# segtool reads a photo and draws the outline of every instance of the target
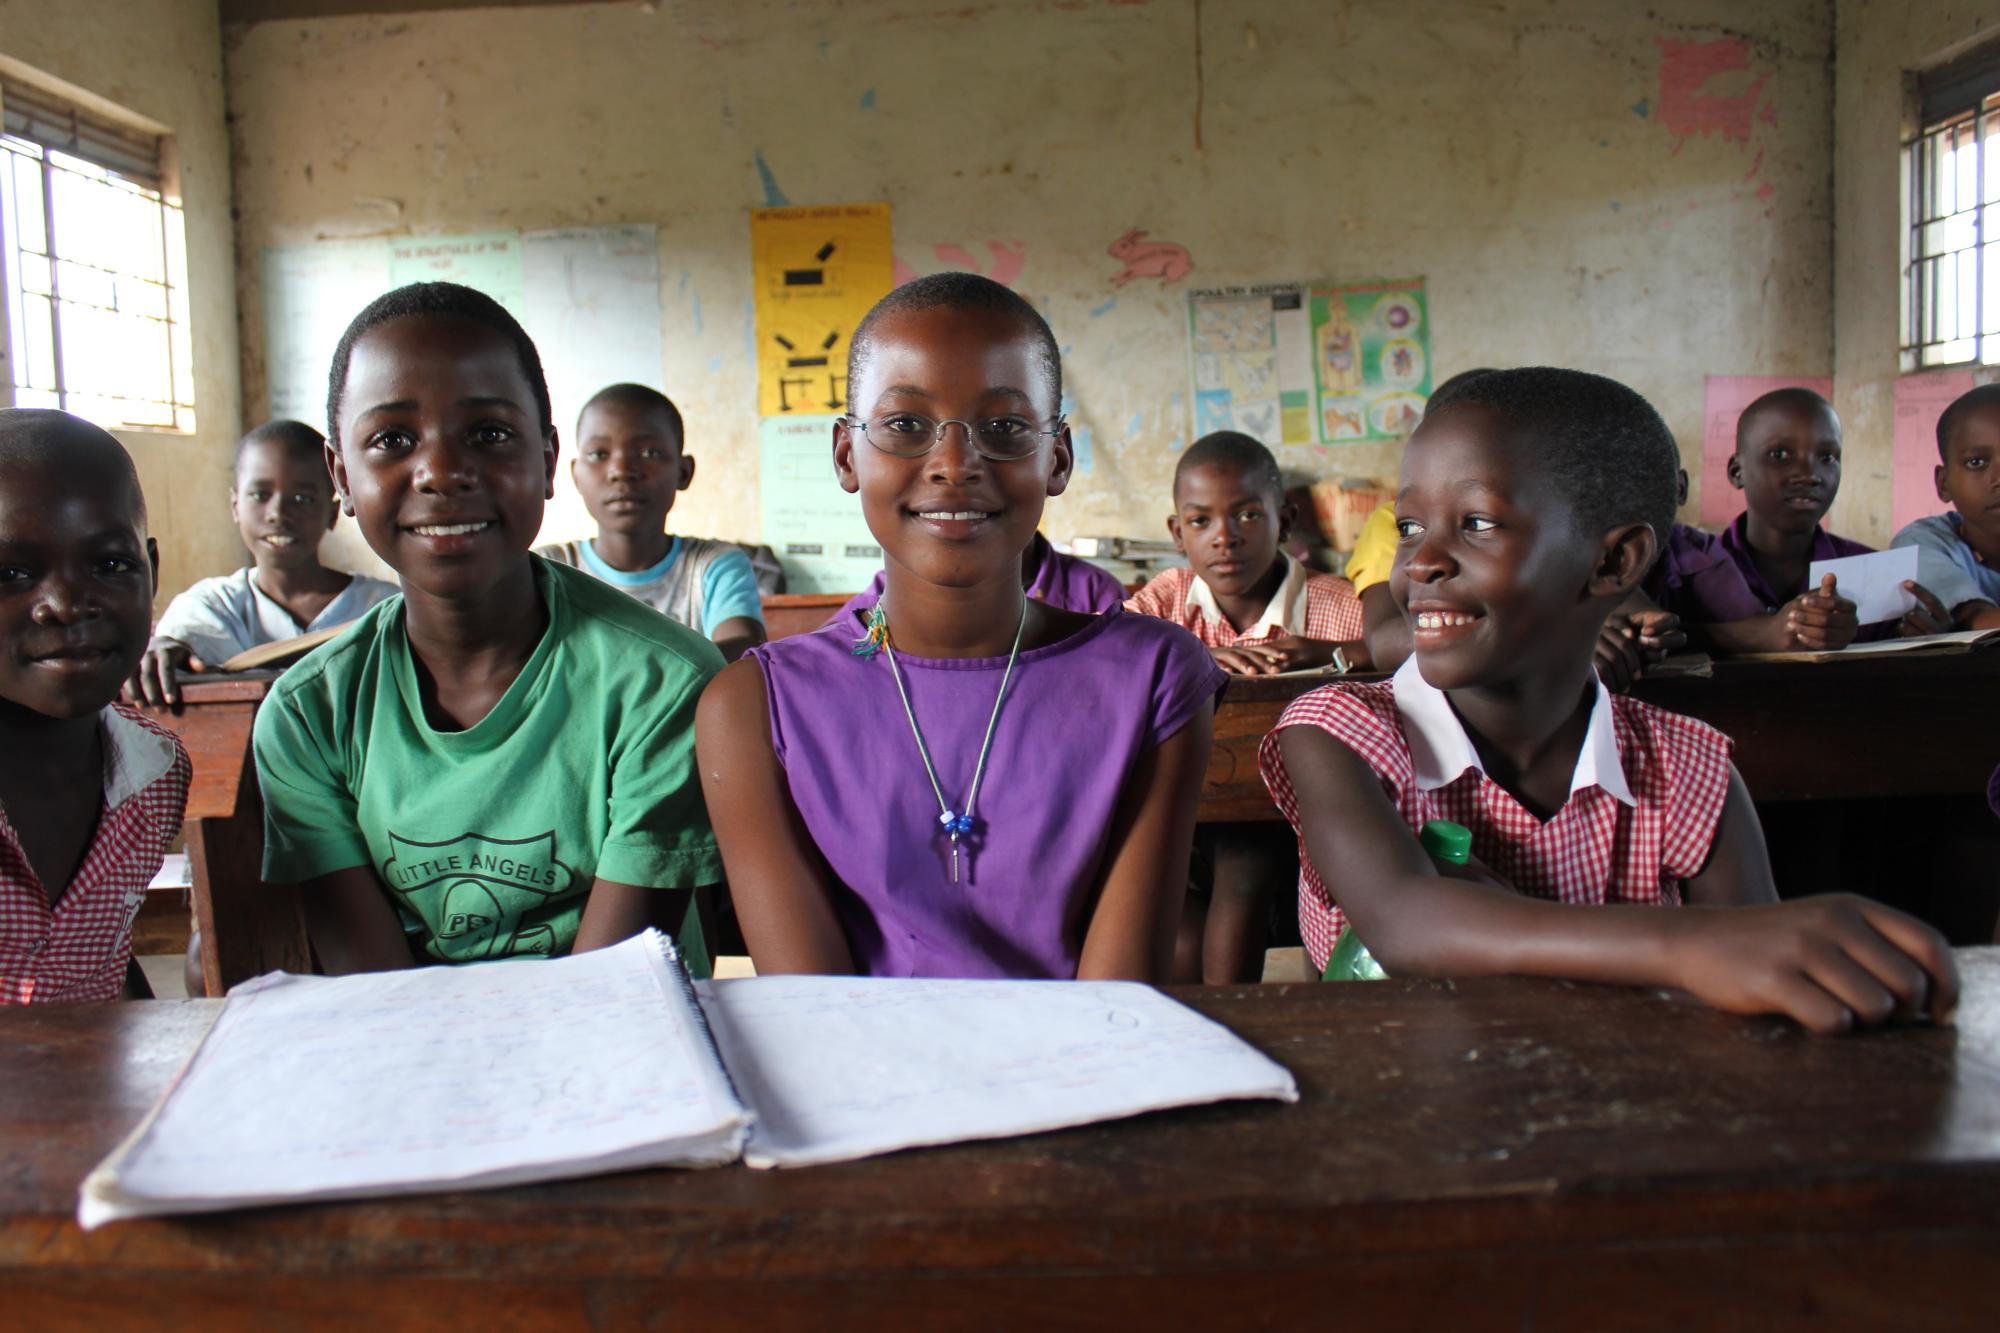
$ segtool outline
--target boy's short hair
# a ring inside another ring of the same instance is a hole
[[[273,419],[264,422],[245,433],[237,443],[232,462],[232,470],[240,468],[243,454],[253,444],[274,444],[302,459],[309,457],[315,461],[322,460],[325,437],[309,424],[291,419]]]
[[[1737,421],[1735,435],[1735,446],[1739,454],[1747,442],[1750,424],[1762,413],[1775,409],[1799,409],[1813,411],[1823,411],[1832,416],[1838,428],[1839,420],[1830,402],[1814,390],[1801,386],[1788,386],[1772,390],[1760,396],[1744,408]]]
[[[1196,468],[1214,466],[1236,468],[1252,485],[1271,488],[1282,500],[1284,488],[1281,470],[1275,457],[1264,444],[1248,434],[1227,430],[1213,432],[1198,439],[1183,452],[1175,468],[1173,487],[1176,496],[1185,474]]]
[[[850,340],[848,359],[848,390],[850,397],[868,361],[868,340],[875,324],[882,319],[900,313],[942,308],[955,310],[987,312],[1009,316],[1025,324],[1036,341],[1039,360],[1052,385],[1058,412],[1062,401],[1062,380],[1059,348],[1049,324],[1030,302],[1005,286],[983,276],[966,272],[944,272],[916,279],[893,290],[874,305],[860,323]]]
[[[1945,461],[1948,439],[1964,415],[2000,403],[2000,382],[1976,386],[1950,403],[1939,417],[1936,428],[1936,437],[1940,460]]]
[[[1675,520],[1679,448],[1657,411],[1637,392],[1614,380],[1585,372],[1549,366],[1488,371],[1455,390],[1444,411],[1482,405],[1503,414],[1518,432],[1517,446],[1535,450],[1587,529],[1599,533],[1625,523],[1646,523],[1663,546]]]
[[[379,296],[354,317],[336,345],[329,374],[327,406],[329,438],[339,445],[338,416],[354,344],[372,329],[399,318],[421,316],[455,317],[480,324],[505,336],[513,346],[538,410],[540,427],[545,437],[554,430],[550,396],[539,355],[529,335],[512,315],[492,297],[467,286],[446,282],[408,284]]]
[[[663,393],[642,384],[626,382],[611,385],[601,389],[591,396],[579,411],[576,426],[580,444],[583,419],[594,407],[606,405],[659,413],[668,421],[677,450],[685,446],[683,419],[676,405]]]
[[[1449,377],[1433,389],[1426,402],[1426,412],[1445,406],[1462,389],[1478,377],[1492,372],[1492,368],[1481,367],[1464,370]]]
[[[106,468],[127,488],[141,532],[147,527],[146,502],[134,461],[121,442],[104,429],[84,419],[59,410],[40,408],[0,408],[0,465],[41,468],[93,466]]]

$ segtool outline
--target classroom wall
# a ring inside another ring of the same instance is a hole
[[[177,145],[184,202],[197,431],[191,435],[119,432],[137,463],[162,556],[162,589],[157,606],[194,579],[239,567],[245,557],[226,509],[231,457],[240,428],[240,386],[229,146],[225,118],[220,35],[216,6],[184,0],[0,0],[0,55],[102,98],[172,130]]]
[[[1844,486],[1828,523],[1860,539],[1885,544],[1890,535],[1893,393],[1899,366],[1903,200],[1901,142],[1917,126],[1907,122],[1906,73],[1939,64],[2000,27],[2000,4],[1990,0],[1928,0],[1916,5],[1878,0],[1838,0],[1835,135],[1836,406],[1845,426]]]
[[[1477,364],[1567,363],[1626,378],[1660,406],[1697,469],[1704,374],[1829,374],[1832,361],[1832,10],[1824,0],[1683,0],[1644,8],[1582,0],[1356,0],[1352,4],[1069,0],[940,6],[908,0],[861,0],[840,6],[686,1],[262,22],[225,29],[225,67],[232,118],[246,408],[263,408],[261,246],[329,237],[648,221],[660,226],[666,389],[684,404],[701,478],[675,515],[682,530],[748,538],[759,528],[746,210],[772,202],[892,201],[899,267],[918,273],[973,263],[1010,281],[1047,312],[1064,347],[1082,465],[1075,485],[1049,512],[1050,533],[1161,533],[1174,458],[1188,440],[1186,287],[1292,279],[1427,276],[1439,375]],[[1118,288],[1108,245],[1132,226],[1189,249],[1195,268],[1178,286],[1144,278]],[[1288,466],[1326,476],[1394,472],[1390,446],[1287,447]]]

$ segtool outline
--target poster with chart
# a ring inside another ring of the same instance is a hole
[[[1188,296],[1192,426],[1195,439],[1218,430],[1241,431],[1269,444],[1312,442],[1312,344],[1302,283],[1197,290]]]
[[[841,489],[831,463],[834,414],[795,415],[763,418],[759,422],[761,504],[763,541],[774,549],[786,569],[788,593],[851,593],[863,589],[881,566],[881,552],[867,526],[859,497]]]
[[[755,209],[751,214],[751,256],[759,417],[837,414],[846,408],[846,371],[850,337],[866,312],[894,286],[890,212],[888,203]]]
[[[454,282],[489,294],[518,319],[523,315],[524,289],[521,237],[517,231],[508,230],[458,235],[394,237],[389,240],[391,286],[430,281]]]
[[[390,286],[388,246],[381,238],[327,241],[267,247],[262,252],[268,416],[303,421],[324,431],[329,371],[334,349],[353,316]]]
[[[1420,419],[1432,385],[1425,280],[1412,278],[1363,284],[1313,286],[1308,299],[1319,438],[1323,444],[1404,439]]]

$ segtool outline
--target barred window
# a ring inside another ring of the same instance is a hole
[[[167,138],[103,117],[37,87],[0,74],[0,315],[10,393],[14,405],[61,408],[105,426],[192,433],[195,422],[182,208],[165,170],[171,146]]]

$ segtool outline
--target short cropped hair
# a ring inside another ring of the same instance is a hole
[[[1812,389],[1801,386],[1788,386],[1772,390],[1760,396],[1743,409],[1737,421],[1735,434],[1736,448],[1739,453],[1748,441],[1751,425],[1757,417],[1770,410],[1789,409],[1824,412],[1833,417],[1837,429],[1839,425],[1839,417],[1827,399]]]
[[[127,486],[141,532],[147,527],[146,503],[134,461],[122,443],[104,429],[84,419],[59,410],[39,408],[0,408],[0,465],[42,469],[64,468],[92,472],[92,487],[122,484]]]
[[[2000,382],[1976,386],[1950,403],[1938,419],[1936,430],[1937,444],[1941,461],[1945,459],[1948,439],[1965,415],[2000,403]]]
[[[379,296],[354,317],[335,347],[329,375],[327,406],[329,438],[339,443],[339,415],[353,348],[358,339],[375,328],[402,317],[453,317],[480,324],[502,335],[511,343],[535,401],[542,433],[546,436],[554,431],[551,401],[539,355],[526,331],[495,299],[472,288],[446,281],[405,285]]]
[[[1215,466],[1236,468],[1252,485],[1269,488],[1282,498],[1285,489],[1279,464],[1269,449],[1252,436],[1237,431],[1217,431],[1201,437],[1184,451],[1176,465],[1173,484],[1176,495],[1186,474],[1195,468]]]
[[[869,359],[869,337],[879,320],[901,313],[940,309],[985,312],[1012,317],[1024,324],[1037,343],[1037,357],[1050,381],[1058,412],[1062,401],[1062,379],[1059,348],[1049,324],[1030,302],[1002,284],[975,273],[945,272],[922,277],[898,287],[875,304],[859,324],[850,340],[848,358],[848,393],[850,397]]]
[[[245,433],[236,445],[231,469],[240,468],[243,453],[251,444],[269,444],[277,446],[301,459],[322,460],[325,437],[307,423],[289,419],[273,419],[264,422]]]
[[[1491,368],[1482,367],[1465,370],[1452,375],[1433,389],[1426,403],[1426,412],[1445,405],[1463,388],[1476,378],[1492,372]]]
[[[599,390],[587,400],[578,414],[577,429],[580,445],[583,419],[592,409],[601,405],[623,407],[640,411],[658,412],[668,422],[677,449],[683,448],[685,441],[683,419],[676,405],[663,393],[644,385],[628,382],[611,385]]]
[[[1488,371],[1455,390],[1441,413],[1481,405],[1502,414],[1516,430],[1515,447],[1534,451],[1544,462],[1556,486],[1587,530],[1600,533],[1626,523],[1646,523],[1663,548],[1675,520],[1679,451],[1673,436],[1656,410],[1639,393],[1609,378],[1571,369],[1534,367]]]

